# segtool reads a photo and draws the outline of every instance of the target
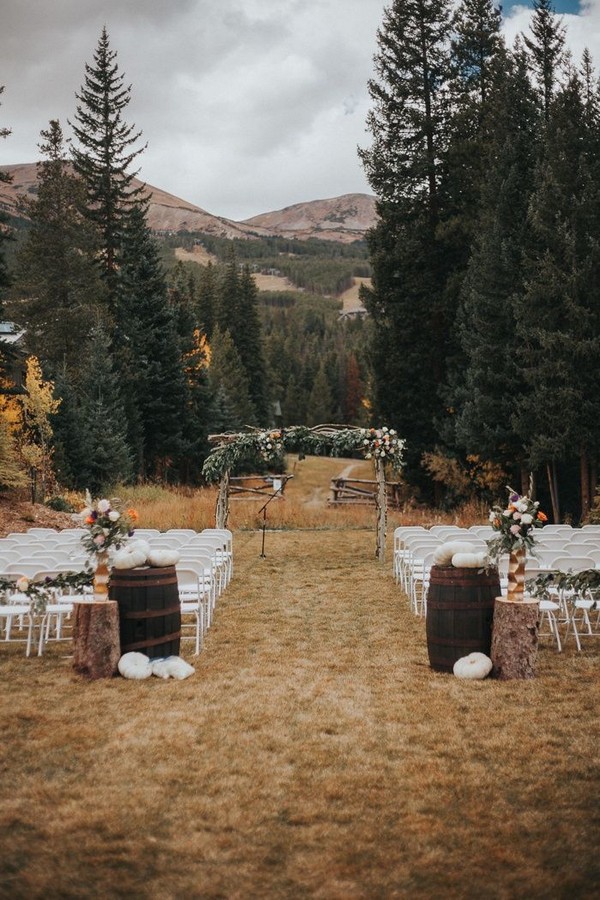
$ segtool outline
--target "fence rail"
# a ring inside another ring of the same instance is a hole
[[[283,496],[287,482],[294,476],[292,475],[282,474],[278,475],[257,476],[259,475],[231,477],[229,484],[229,496],[231,500],[254,500],[263,498],[267,499],[278,491],[278,499]]]
[[[332,505],[352,504],[359,505],[376,505],[377,482],[373,480],[359,479],[350,479],[341,477],[331,479],[330,486],[331,493],[328,503]],[[400,491],[401,487],[399,482],[386,482],[386,494],[388,506],[398,509],[401,505]]]

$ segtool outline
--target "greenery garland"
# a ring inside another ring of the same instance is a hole
[[[575,573],[558,571],[538,574],[534,579],[526,581],[526,587],[531,596],[541,598],[547,596],[550,587],[560,590],[571,590],[578,594],[584,594],[587,590],[600,589],[600,569],[589,569]]]
[[[20,576],[16,580],[0,576],[0,604],[5,605],[10,605],[9,594],[16,591],[27,596],[29,600],[32,613],[41,615],[45,612],[47,604],[52,600],[53,592],[58,591],[62,592],[73,589],[78,590],[93,584],[94,573],[89,570],[78,572],[68,572],[60,573],[53,577],[47,576],[44,580],[39,582],[33,581],[24,576]]]
[[[284,453],[291,452],[301,455],[328,455],[339,458],[359,451],[367,458],[381,459],[390,463],[396,472],[402,468],[405,442],[399,438],[395,430],[385,427],[377,428],[336,428],[332,431],[318,431],[305,426],[293,426],[285,429],[262,430],[252,429],[242,433],[224,436],[223,442],[212,450],[205,462],[202,470],[205,480],[210,483],[219,482],[227,471],[233,471],[240,465],[250,466],[260,461],[279,466],[283,464]]]

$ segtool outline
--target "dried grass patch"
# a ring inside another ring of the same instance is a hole
[[[235,578],[220,604],[194,677],[184,682],[110,680],[88,684],[74,676],[62,649],[54,646],[43,659],[24,659],[22,648],[1,647],[2,704],[0,893],[4,896],[282,898],[492,897],[592,897],[598,894],[598,644],[577,655],[570,645],[562,656],[548,646],[541,651],[538,679],[527,683],[463,682],[429,669],[422,622],[413,617],[388,572],[373,560],[371,531],[269,532],[262,560],[260,533],[237,533]],[[192,660],[187,642],[182,654]]]

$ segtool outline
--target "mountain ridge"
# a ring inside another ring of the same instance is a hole
[[[263,213],[246,220],[237,221],[213,214],[200,207],[161,189],[135,179],[135,185],[144,185],[150,196],[148,223],[152,230],[159,233],[200,232],[225,238],[284,237],[305,240],[312,238],[348,243],[364,239],[366,232],[376,221],[375,198],[367,194],[347,194],[337,197],[294,204],[275,211]],[[23,218],[18,208],[19,196],[34,197],[37,192],[37,163],[25,163],[0,166],[1,170],[12,175],[12,183],[0,183],[0,209],[17,218]]]

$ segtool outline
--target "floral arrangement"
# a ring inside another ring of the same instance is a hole
[[[256,450],[261,457],[267,462],[274,460],[278,460],[282,457],[284,450],[281,431],[277,430],[271,431],[261,431],[255,437]]]
[[[364,454],[366,459],[375,458],[380,458],[394,463],[398,460],[402,460],[402,453],[405,447],[405,442],[397,437],[397,432],[393,429],[389,429],[385,426],[378,429],[372,428],[368,429],[361,429],[363,437],[362,441]]]
[[[82,541],[87,552],[91,554],[95,554],[113,548],[120,549],[134,533],[134,525],[138,518],[137,512],[133,509],[121,510],[119,500],[99,499],[93,502],[90,493],[86,492],[86,507],[79,513],[74,515],[73,519],[86,527],[88,533],[83,537]]]
[[[494,531],[498,532],[498,536],[491,539],[487,542],[491,559],[497,560],[502,553],[509,552],[518,549],[531,549],[534,544],[534,530],[542,527],[547,520],[546,515],[539,509],[539,501],[532,501],[528,495],[520,495],[509,486],[509,501],[507,507],[494,506],[490,512],[489,519]]]

